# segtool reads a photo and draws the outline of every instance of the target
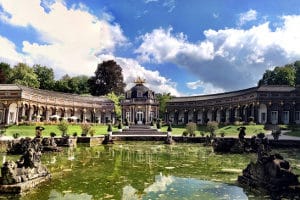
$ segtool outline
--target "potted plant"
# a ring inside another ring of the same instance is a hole
[[[121,132],[122,132],[122,122],[120,121],[118,125],[118,131]]]
[[[160,120],[157,120],[156,126],[158,131],[160,131],[161,127],[161,123]]]

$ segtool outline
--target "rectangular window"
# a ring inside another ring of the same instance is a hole
[[[266,122],[266,113],[261,113],[261,122],[264,123]]]
[[[289,122],[289,111],[283,111],[283,120],[284,124],[288,124]]]
[[[278,122],[278,111],[271,111],[271,120],[272,124],[277,124]]]
[[[296,121],[300,121],[300,111],[296,111],[295,114],[295,119]]]

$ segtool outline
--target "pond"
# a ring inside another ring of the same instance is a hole
[[[238,186],[237,181],[238,176],[251,160],[256,160],[256,154],[245,154],[241,155],[233,154],[215,154],[210,147],[204,147],[199,144],[187,144],[163,145],[159,143],[141,142],[126,142],[103,146],[91,147],[80,146],[76,148],[65,148],[63,152],[55,153],[48,153],[43,155],[43,162],[48,168],[52,174],[52,180],[41,185],[25,195],[20,197],[12,196],[0,196],[0,199],[14,199],[31,200],[35,199],[44,200],[52,200],[56,199],[63,200],[73,200],[82,199],[86,200],[113,199],[133,200],[138,199],[152,200],[157,199],[230,199],[269,199],[265,194],[253,193]],[[291,164],[295,173],[300,175],[300,152],[298,149],[278,150]],[[9,157],[15,160],[19,157]]]

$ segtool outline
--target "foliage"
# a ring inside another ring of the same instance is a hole
[[[16,65],[11,69],[9,78],[8,82],[10,83],[14,83],[26,86],[35,88],[39,88],[40,84],[38,80],[37,76],[34,72],[33,68],[23,63],[20,63]]]
[[[84,136],[88,136],[87,135],[91,128],[91,125],[88,123],[84,123],[80,125],[82,132],[83,133],[80,135]]]
[[[225,136],[225,132],[223,131],[221,131],[220,134],[221,137],[224,137]]]
[[[62,132],[62,137],[66,136],[67,135],[68,127],[68,122],[67,121],[63,119],[63,120],[60,121],[58,125],[58,129]]]
[[[88,133],[91,135],[89,136],[94,136],[96,132],[95,129],[90,129]]]
[[[158,94],[156,95],[159,102],[159,117],[162,118],[163,118],[166,111],[166,105],[167,101],[171,100],[172,98],[171,94],[169,93],[165,93],[161,94]]]
[[[286,64],[285,66],[281,67],[278,66],[276,67],[272,70],[266,70],[266,72],[264,73],[262,78],[258,83],[259,86],[264,85],[282,85],[295,86],[300,77],[298,77],[300,74],[298,64],[299,61],[297,61],[293,64]]]
[[[167,133],[168,132],[172,132],[172,127],[170,122],[168,125]]]
[[[121,121],[118,125],[118,129],[122,129],[122,124]]]
[[[122,117],[121,116],[121,111],[122,113],[121,109],[120,100],[124,97],[120,95],[118,96],[113,92],[110,93],[106,95],[107,97],[108,98],[114,102],[114,108],[117,119],[118,118]]]
[[[34,72],[37,76],[37,78],[40,84],[39,88],[41,89],[52,90],[53,90],[55,82],[54,77],[54,73],[52,68],[49,68],[45,66],[38,65],[34,65],[33,68]]]
[[[50,137],[55,137],[56,135],[56,133],[54,132],[50,132]]]
[[[124,89],[126,85],[123,81],[124,81],[123,78],[122,69],[114,60],[110,60],[108,61],[104,61],[100,64],[98,64],[97,69],[95,72],[95,76],[93,76],[89,79],[88,83],[90,88],[90,93],[95,96],[106,95],[109,93],[113,92],[117,95],[120,95],[124,93]]]
[[[161,122],[159,118],[156,123],[156,125],[157,129],[161,129]]]
[[[190,123],[186,124],[186,130],[190,136],[195,136],[195,131],[197,130],[197,126],[196,123],[192,122],[188,122]]]
[[[207,124],[207,130],[213,138],[214,135],[215,137],[215,131],[217,130],[219,126],[218,122],[214,121],[209,121]]]
[[[20,134],[18,133],[14,133],[13,136],[14,139],[16,139],[20,137]]]
[[[182,136],[188,136],[188,131],[184,130],[182,134]]]
[[[0,84],[4,84],[7,83],[8,80],[10,75],[11,68],[9,64],[1,62],[0,65]]]
[[[107,132],[112,132],[112,125],[110,124],[108,124]]]

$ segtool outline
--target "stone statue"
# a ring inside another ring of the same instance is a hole
[[[277,198],[281,195],[285,196],[287,195],[289,196],[295,194],[300,195],[298,176],[292,173],[290,164],[279,154],[270,154],[270,149],[268,146],[268,139],[259,137],[257,140],[258,145],[257,156],[257,161],[249,163],[247,167],[243,171],[243,175],[238,177],[238,181],[241,185],[252,188],[252,187],[268,191],[272,195]]]
[[[49,173],[46,167],[41,164],[41,152],[38,143],[32,142],[31,145],[20,158],[17,162],[11,161],[6,161],[3,165],[1,169],[1,172],[2,176],[0,180],[2,185],[7,185],[16,184],[21,182],[25,182],[36,178],[41,177],[49,176]]]

